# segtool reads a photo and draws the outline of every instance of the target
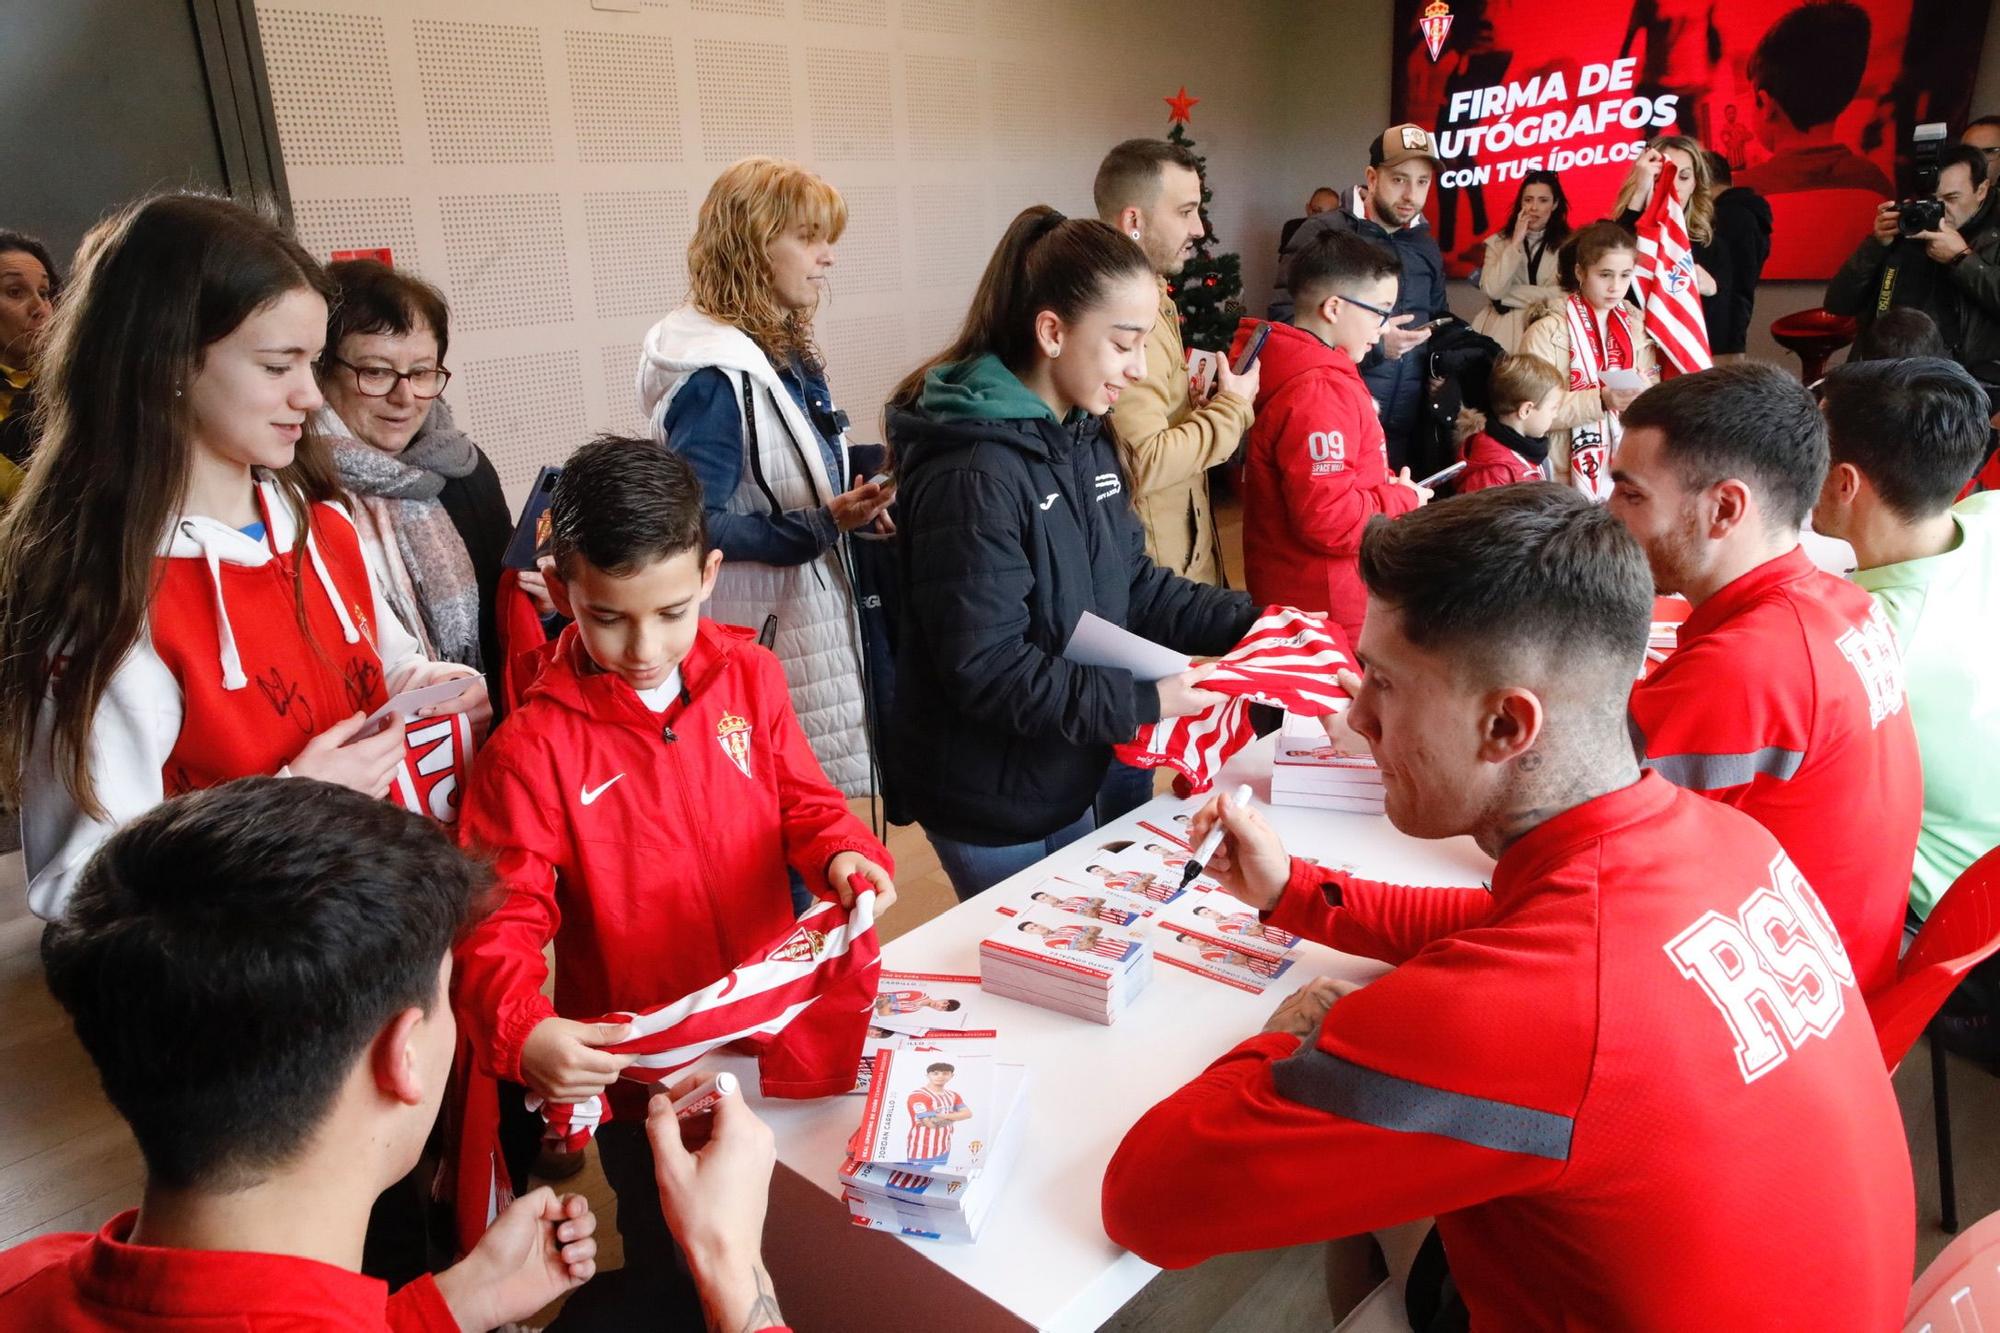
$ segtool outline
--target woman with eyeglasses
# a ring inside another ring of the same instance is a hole
[[[496,683],[503,661],[495,630],[495,597],[513,519],[493,464],[457,426],[441,395],[447,383],[448,308],[440,292],[428,283],[369,258],[335,263],[327,269],[335,289],[318,378],[326,403],[315,422],[327,440],[357,527],[399,619],[432,657],[480,668]],[[519,582],[545,616],[552,610],[539,574],[527,571]]]
[[[378,729],[367,717],[400,691],[477,673],[429,658],[391,611],[367,560],[314,420],[323,398],[315,376],[335,289],[320,266],[270,220],[223,198],[163,194],[130,206],[89,233],[40,355],[41,434],[35,461],[0,525],[0,797],[20,801],[30,907],[49,920],[62,915],[73,881],[99,845],[124,823],[171,797],[257,774],[321,779],[448,818],[436,788],[465,758],[458,724],[426,742],[420,771],[396,716]],[[476,679],[460,694],[419,714],[461,713],[476,728],[487,716],[485,683]]]

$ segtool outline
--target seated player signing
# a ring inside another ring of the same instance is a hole
[[[395,1291],[359,1272],[369,1212],[379,1193],[412,1170],[439,1112],[457,1033],[447,995],[451,945],[489,879],[431,822],[356,791],[315,780],[253,777],[168,802],[123,826],[84,867],[64,919],[47,927],[41,951],[49,982],[97,1069],[106,1095],[130,1126],[147,1166],[142,1203],[96,1232],[42,1236],[0,1256],[0,1328],[26,1330],[399,1330],[411,1333],[484,1329],[526,1318],[595,1273],[595,1220],[585,1200],[539,1187],[504,1210],[464,1262]],[[745,1310],[745,1263],[717,1264],[702,1278],[722,1308]],[[705,1198],[675,1205],[715,1211]]]
[[[1227,834],[1209,869],[1272,924],[1395,968],[1352,995],[1313,985],[1286,1000],[1265,1027],[1138,1120],[1109,1164],[1102,1199],[1107,1233],[1151,1262],[1179,1267],[1225,1252],[1334,1239],[1433,1215],[1474,1329],[1897,1328],[1912,1277],[1913,1188],[1901,1121],[1849,958],[1815,897],[1774,838],[1750,816],[1639,770],[1626,729],[1625,700],[1646,645],[1653,588],[1642,549],[1613,515],[1563,487],[1532,481],[1481,492],[1370,526],[1360,556],[1370,602],[1358,653],[1367,670],[1349,716],[1381,765],[1389,820],[1416,837],[1470,835],[1497,860],[1490,890],[1390,886],[1288,857],[1273,829],[1251,809],[1212,801],[1190,829],[1197,839],[1220,819]]]

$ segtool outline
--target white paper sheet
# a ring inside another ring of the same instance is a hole
[[[1188,657],[1130,632],[1090,612],[1085,612],[1063,653],[1067,660],[1090,666],[1119,668],[1130,671],[1138,680],[1152,682],[1189,670],[1191,663]]]

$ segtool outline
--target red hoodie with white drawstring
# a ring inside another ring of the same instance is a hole
[[[162,539],[156,564],[159,576],[142,634],[115,669],[90,724],[90,770],[105,817],[93,818],[77,806],[53,765],[46,708],[23,779],[23,835],[32,910],[47,919],[61,915],[76,877],[97,847],[124,823],[172,796],[250,775],[280,773],[314,736],[358,711],[375,709],[429,662],[381,597],[348,514],[330,503],[310,506],[302,555],[293,511],[278,484],[264,480],[257,491],[265,532],[255,536],[209,517],[183,516]]]

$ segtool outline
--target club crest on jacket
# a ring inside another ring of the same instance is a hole
[[[719,745],[745,777],[750,777],[749,756],[752,725],[742,717],[725,710],[718,722],[716,734]]]
[[[770,955],[773,961],[796,962],[806,962],[818,958],[826,949],[826,935],[822,932],[801,927],[777,950]]]

